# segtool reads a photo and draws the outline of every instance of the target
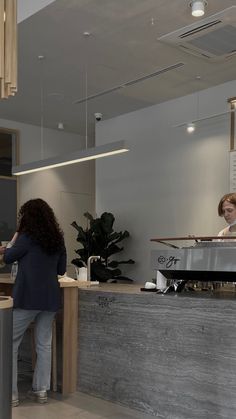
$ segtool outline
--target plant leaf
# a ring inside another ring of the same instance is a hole
[[[135,262],[134,260],[130,259],[129,260],[121,261],[114,261],[114,260],[108,263],[108,267],[115,268],[119,265],[124,264],[134,264]]]
[[[84,263],[81,259],[77,258],[75,259],[74,259],[70,262],[73,264],[78,267],[84,267]]]
[[[113,243],[117,243],[129,237],[130,235],[128,231],[126,231],[117,233],[116,234],[117,237],[114,239],[113,238],[111,239],[112,234],[109,238],[109,240],[114,240],[113,242]]]
[[[116,244],[112,243],[107,247],[106,251],[106,255],[108,259],[111,255],[121,252],[124,248],[122,247],[118,247]]]
[[[104,212],[101,216],[101,223],[102,229],[107,235],[112,233],[113,231],[113,226],[115,219],[115,218],[112,213]]]
[[[74,221],[71,223],[71,227],[72,226],[77,230],[81,229],[80,225],[79,227],[76,221]]]
[[[90,222],[94,220],[93,216],[88,212],[87,212],[83,214]]]
[[[96,279],[100,281],[101,282],[105,282],[110,278],[112,278],[112,271],[108,269],[103,265],[95,262],[95,263],[92,264],[91,271],[92,275],[92,279]]]
[[[111,283],[126,283],[128,284],[133,282],[134,281],[130,278],[123,276],[118,276],[115,278],[111,279],[106,282]]]

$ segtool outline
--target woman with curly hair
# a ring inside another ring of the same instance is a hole
[[[37,358],[33,376],[32,389],[29,393],[30,398],[44,404],[47,400],[47,391],[50,387],[52,324],[55,314],[61,305],[61,300],[58,275],[63,275],[66,270],[66,252],[62,233],[53,211],[43,199],[32,199],[25,203],[20,209],[18,216],[18,228],[12,240],[5,250],[4,261],[9,264],[18,261],[18,269],[13,290],[14,307],[13,312],[13,372],[12,405],[16,407],[19,403],[17,383],[17,363],[18,349],[26,330],[31,322],[35,321],[35,341]]]

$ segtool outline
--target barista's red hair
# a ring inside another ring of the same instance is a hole
[[[236,206],[236,193],[228,193],[230,194],[225,194],[221,199],[218,205],[218,214],[219,216],[223,216],[223,203],[226,201]]]

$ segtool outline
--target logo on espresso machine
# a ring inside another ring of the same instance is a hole
[[[179,260],[180,262],[180,258],[175,258],[177,257],[173,256],[166,257],[162,255],[161,254],[158,258],[158,262],[160,265],[164,265],[164,266],[166,269],[170,268],[174,265],[176,265]]]

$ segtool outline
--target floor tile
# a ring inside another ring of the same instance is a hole
[[[43,405],[28,400],[24,394],[20,394],[20,405],[12,410],[12,419],[66,419],[64,418],[71,419],[153,419],[153,416],[147,415],[141,412],[133,410],[123,406],[78,392],[68,397],[63,397],[58,393],[49,393],[48,403]]]

